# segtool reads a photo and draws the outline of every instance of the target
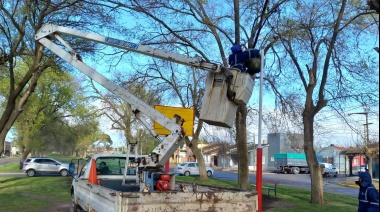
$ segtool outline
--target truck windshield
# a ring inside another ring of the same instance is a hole
[[[120,157],[100,157],[96,159],[96,164],[97,174],[100,175],[123,175],[125,170],[125,166],[126,158]],[[126,174],[129,175],[135,175],[136,173],[136,167],[138,167],[139,163],[140,160],[135,160],[135,158],[130,156],[127,166]]]

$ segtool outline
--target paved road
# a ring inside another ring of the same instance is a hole
[[[283,174],[267,173],[263,173],[262,178],[265,180],[275,180],[279,181],[280,185],[282,185],[300,188],[306,189],[310,190],[311,188],[310,178],[309,174],[301,174],[297,175],[291,174]],[[357,180],[357,177],[346,178],[342,176],[338,178],[324,178],[324,191],[330,193],[345,194],[343,195],[358,196],[358,188],[352,188],[338,185],[339,182],[344,181],[348,181],[348,180],[352,181]],[[212,177],[220,179],[231,180],[237,180],[237,173],[233,172],[216,171]],[[250,182],[256,182],[256,173],[250,173],[249,176]]]

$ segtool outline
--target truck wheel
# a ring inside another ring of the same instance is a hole
[[[68,170],[64,169],[60,171],[60,175],[63,176],[67,176],[68,174]]]
[[[71,203],[70,212],[78,212],[80,208],[80,206],[79,205],[75,203],[75,199],[74,194],[71,195],[72,197]]]
[[[188,172],[187,170],[184,174],[184,176],[189,176],[190,174],[189,170]]]
[[[28,177],[33,177],[35,174],[35,170],[31,169],[26,172]]]
[[[212,172],[211,171],[207,171],[207,176],[210,177],[212,176]]]
[[[292,169],[292,173],[295,174],[299,174],[300,172],[300,171],[299,167],[293,167]]]

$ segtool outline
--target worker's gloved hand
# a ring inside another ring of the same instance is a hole
[[[182,126],[181,129],[181,133],[184,137],[186,134],[186,132],[184,128]]]
[[[232,75],[225,78],[227,79],[225,80],[228,85],[232,83],[233,76]]]
[[[228,97],[229,101],[233,101],[235,98],[236,94],[237,93],[231,90],[228,90],[227,93],[227,99]]]

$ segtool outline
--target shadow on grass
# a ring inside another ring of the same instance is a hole
[[[23,178],[15,177],[13,178],[0,178],[0,187],[1,185],[2,184],[3,184],[11,182],[19,181]]]

